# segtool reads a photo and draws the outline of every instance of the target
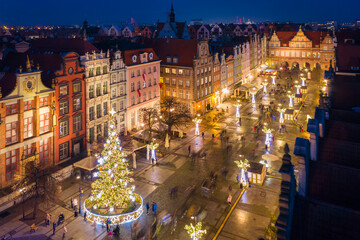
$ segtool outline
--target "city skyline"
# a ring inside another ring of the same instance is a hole
[[[15,3],[10,1],[3,3],[3,7],[8,10],[2,13],[0,17],[0,25],[80,25],[85,19],[91,24],[96,25],[117,24],[129,22],[133,19],[139,24],[150,24],[159,21],[165,21],[170,11],[171,1],[167,1],[155,0],[151,2],[146,1],[130,2],[118,2],[111,0],[106,1],[100,5],[96,2],[91,0],[86,2],[81,1],[77,2],[66,0],[60,5],[56,2],[34,1],[30,7],[26,0],[22,0]],[[263,22],[267,21],[274,22],[307,22],[311,21],[320,22],[325,22],[331,20],[339,22],[354,22],[357,18],[357,10],[360,6],[360,2],[354,1],[346,1],[342,4],[334,7],[337,2],[333,0],[312,2],[308,1],[302,2],[302,4],[280,0],[275,4],[271,2],[262,0],[256,2],[245,2],[223,1],[221,5],[216,5],[215,0],[193,2],[185,0],[186,1],[173,1],[177,21],[184,21],[189,22],[195,19],[201,19],[206,23],[226,23],[235,22],[237,18],[259,22]],[[298,11],[288,11],[295,8]],[[347,8],[350,4],[353,8]],[[311,4],[311,8],[307,7]],[[342,14],[346,11],[346,15]]]

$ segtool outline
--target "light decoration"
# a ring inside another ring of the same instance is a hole
[[[250,92],[250,93],[252,96],[251,95],[251,100],[254,105],[255,101],[255,98],[256,90],[257,89],[253,88],[252,89]]]
[[[246,183],[246,178],[245,173],[250,166],[250,164],[248,160],[247,159],[243,159],[245,160],[234,161],[239,169],[241,170],[241,177],[240,182],[242,183]]]
[[[270,77],[272,78],[272,84],[275,85],[276,85],[276,76],[274,75]]]
[[[201,222],[197,222],[194,226],[191,222],[190,225],[185,225],[185,228],[184,228],[193,240],[197,240],[202,238],[206,233],[207,231],[202,229],[202,224]]]
[[[242,106],[239,101],[233,105],[236,107],[236,118],[239,119],[240,117],[240,107]]]
[[[267,93],[267,87],[268,83],[266,79],[262,84],[263,85],[263,89],[264,93]]]
[[[269,146],[270,145],[270,141],[272,133],[274,130],[270,128],[268,128],[265,126],[262,130],[265,134],[265,145]]]
[[[149,145],[150,150],[151,148],[151,158],[155,160],[155,161],[157,160],[156,155],[156,150],[159,146],[159,144],[157,143],[151,142]]]
[[[289,100],[289,107],[293,107],[294,105],[293,100],[295,97],[295,95],[290,93],[288,94]]]
[[[116,132],[115,123],[114,112],[112,111],[109,122],[109,132],[107,141],[101,154],[98,160],[99,165],[97,167],[99,179],[91,184],[92,189],[91,194],[92,196],[84,201],[84,208],[87,213],[87,218],[90,222],[94,221],[100,224],[104,224],[106,219],[110,218],[112,224],[124,223],[138,218],[142,213],[142,199],[140,195],[134,193],[134,187],[129,184],[134,181],[133,179],[128,176],[132,173],[128,168],[128,161],[125,157],[125,154],[120,146],[120,142],[116,134],[112,134]],[[132,206],[134,206],[136,210],[128,213],[122,213],[122,212]],[[134,205],[134,201],[136,201],[137,205]]]
[[[295,81],[296,94],[300,94],[300,91],[301,85],[298,84],[298,81]]]
[[[282,108],[280,104],[277,110],[279,111],[280,115],[279,119],[279,123],[284,123],[284,114],[286,110],[286,108]]]
[[[193,119],[193,121],[195,124],[195,135],[198,136],[200,135],[199,128],[199,123],[203,120],[201,118],[197,117]]]
[[[305,86],[306,82],[305,83],[306,78],[302,72],[300,75],[300,79],[302,80],[302,84],[300,85]]]

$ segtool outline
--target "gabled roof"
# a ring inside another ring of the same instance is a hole
[[[155,52],[152,48],[141,48],[143,49],[128,50],[122,51],[122,54],[124,59],[125,65],[129,66],[139,64],[141,64],[140,55],[141,54],[146,52],[148,53],[152,53],[153,55],[153,60],[148,59],[148,62],[156,61],[159,60]],[[136,60],[134,63],[133,58],[134,54],[136,56]]]
[[[156,52],[164,65],[173,65],[193,67],[193,60],[197,53],[197,41],[192,39],[152,39],[144,42],[147,45],[152,47]],[[176,56],[179,58],[177,64],[173,63],[167,63],[166,60],[168,56]]]

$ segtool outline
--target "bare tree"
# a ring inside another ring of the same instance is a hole
[[[40,196],[43,196],[45,200],[55,201],[56,193],[56,186],[58,182],[51,174],[55,172],[55,167],[50,167],[42,168],[36,164],[37,158],[32,161],[27,163],[22,172],[22,174],[17,174],[15,177],[16,182],[13,186],[13,190],[19,191],[23,194],[29,194],[33,195],[34,199],[33,215],[33,219],[35,219],[37,214],[39,203]],[[23,196],[23,218],[25,218],[25,212],[24,203],[25,199],[24,195]]]
[[[155,105],[147,108],[143,108],[140,110],[143,118],[143,122],[145,125],[145,129],[149,131],[149,136],[148,140],[151,141],[152,139],[153,126],[158,122],[159,114],[159,105],[157,104]]]
[[[171,130],[172,132],[172,127],[179,127],[185,125],[191,121],[191,115],[189,109],[183,104],[177,101],[176,100],[175,98],[171,97],[166,97],[162,100],[161,105],[162,115],[161,122],[167,125],[167,132],[170,136]]]

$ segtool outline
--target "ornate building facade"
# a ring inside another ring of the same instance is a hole
[[[335,63],[335,53],[334,40],[332,36],[325,32],[304,32],[300,27],[298,31],[290,32],[274,32],[270,37],[268,44],[268,63],[271,68],[275,68],[286,67],[290,68],[297,65],[301,68],[299,69],[306,68],[311,70],[317,67],[323,69],[328,69],[332,63],[329,62]]]

